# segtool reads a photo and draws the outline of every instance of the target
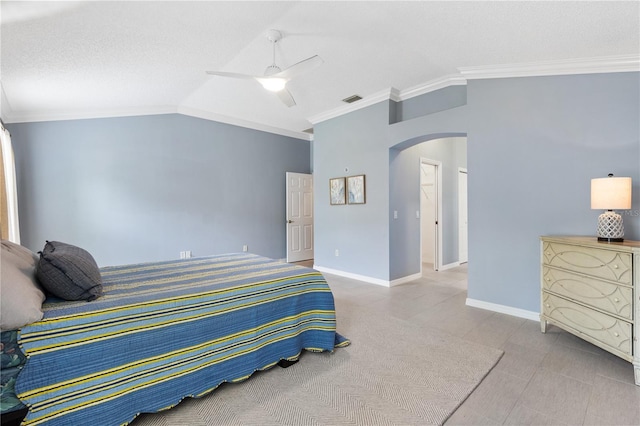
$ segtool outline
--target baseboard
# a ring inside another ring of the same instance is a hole
[[[451,269],[457,267],[461,265],[459,262],[455,262],[444,265],[442,265],[439,270],[439,271],[443,271],[449,269]]]
[[[403,284],[422,278],[422,273],[417,273],[415,274],[403,277],[390,281],[389,286],[391,287]]]
[[[379,279],[371,277],[328,268],[319,266],[314,264],[313,269],[330,274],[365,282],[386,287],[391,287],[409,282],[422,277],[420,273],[408,276],[393,280],[392,281]]]
[[[466,301],[466,305],[469,306],[487,310],[517,317],[535,321],[540,321],[540,313],[538,312],[529,311],[504,305],[496,304],[488,302],[467,298]]]
[[[390,287],[390,282],[386,280],[383,280],[371,277],[347,272],[324,267],[320,266],[314,264],[313,269],[330,274],[335,275],[366,282],[386,287]]]
[[[387,287],[391,287],[413,281],[422,277],[422,274],[418,273],[390,281],[347,272],[319,266],[314,264],[313,269],[322,272],[343,277]],[[521,318],[535,321],[539,321],[540,316],[539,312],[535,312],[498,304],[467,298],[466,305],[469,306],[509,315]]]

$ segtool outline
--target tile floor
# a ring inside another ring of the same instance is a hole
[[[446,425],[640,425],[640,386],[634,386],[632,365],[553,326],[549,327],[546,334],[542,334],[538,322],[466,306],[467,268],[463,266],[439,272],[427,270],[422,278],[400,286],[387,288],[324,273],[335,296],[339,322],[340,306],[362,305],[378,309],[380,313],[451,333],[457,337],[504,350],[504,356],[478,387],[448,420]]]

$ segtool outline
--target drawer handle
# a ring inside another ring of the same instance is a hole
[[[551,279],[550,278],[546,278],[546,281],[551,281]]]
[[[617,304],[619,301],[619,299],[618,298],[614,298],[614,300]]]
[[[548,308],[550,308],[550,305],[548,304],[544,305]]]
[[[619,333],[615,332],[614,331],[614,336],[617,337],[619,337]]]
[[[614,269],[618,269],[619,268],[617,264],[614,264],[613,267]]]

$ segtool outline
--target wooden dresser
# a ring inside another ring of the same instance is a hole
[[[541,240],[541,328],[544,333],[548,324],[555,325],[607,351],[633,363],[636,385],[640,385],[640,241],[625,241],[621,243],[598,242],[596,237],[543,236]]]

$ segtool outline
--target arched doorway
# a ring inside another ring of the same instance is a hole
[[[455,267],[460,264],[459,217],[459,169],[466,169],[466,135],[462,134],[440,135],[418,137],[397,145],[390,153],[390,207],[393,213],[390,222],[390,244],[392,276],[407,276],[418,271],[422,274],[423,268],[442,270]],[[425,193],[422,178],[425,162],[434,164],[440,178],[435,191],[431,193],[437,206],[435,217],[424,209],[433,209],[433,205],[424,206],[423,197]],[[423,259],[427,245],[434,248],[433,262]],[[433,229],[429,229],[429,221],[433,222]]]

